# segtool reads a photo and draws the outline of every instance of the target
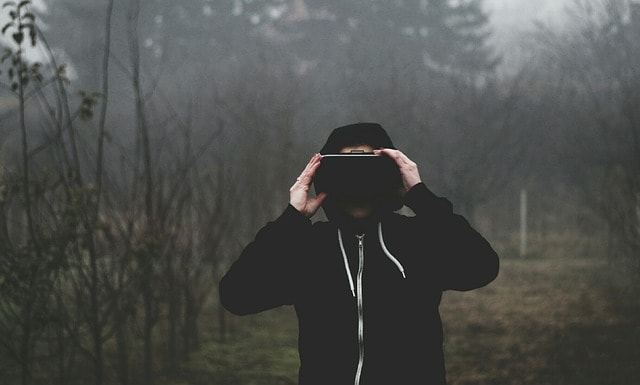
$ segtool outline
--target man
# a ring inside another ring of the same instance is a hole
[[[279,218],[262,228],[220,282],[220,297],[225,308],[238,315],[252,314],[283,305],[294,305],[299,322],[299,385],[446,384],[443,351],[443,332],[438,308],[443,290],[469,290],[481,287],[494,280],[498,272],[498,256],[486,240],[461,216],[454,214],[450,202],[433,194],[422,182],[417,165],[395,148],[385,130],[376,123],[358,123],[334,129],[320,153],[313,156],[290,190],[290,203]],[[342,191],[339,185],[325,191],[334,176],[321,173],[333,154],[362,154],[392,161],[397,178],[385,172],[380,172],[381,181],[372,183],[363,180]],[[312,223],[310,219],[321,206],[329,220]],[[403,203],[413,210],[415,217],[394,213]],[[315,177],[316,196],[309,194]]]

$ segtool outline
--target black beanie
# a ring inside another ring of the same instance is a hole
[[[348,146],[369,145],[375,149],[384,148],[390,148],[395,149],[389,136],[382,126],[377,123],[362,122],[347,125],[335,128],[329,136],[325,144],[320,151],[321,154],[334,154],[339,153],[341,149]]]

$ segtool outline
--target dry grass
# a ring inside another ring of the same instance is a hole
[[[595,259],[571,260],[540,259],[536,260],[503,260],[500,276],[489,287],[466,293],[446,293],[441,308],[446,335],[445,346],[448,374],[450,385],[478,385],[482,384],[537,385],[589,385],[640,384],[640,306],[629,285],[614,275],[606,263]]]

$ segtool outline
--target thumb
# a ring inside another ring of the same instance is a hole
[[[309,199],[309,205],[311,210],[312,208],[312,212],[315,213],[318,209],[324,200],[327,196],[327,193],[323,192],[321,192],[316,196],[312,198]]]

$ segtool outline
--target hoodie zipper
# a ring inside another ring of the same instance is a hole
[[[364,337],[363,306],[363,281],[362,283],[364,264],[364,234],[360,235],[356,235],[358,242],[358,249],[359,261],[357,277],[357,301],[358,323],[358,334],[359,356],[354,385],[359,385],[364,361]]]
[[[353,278],[351,272],[340,229],[337,232],[339,244],[343,260],[345,270],[348,280],[351,292],[357,303],[358,327],[358,341],[359,355],[356,373],[354,381],[354,385],[359,385],[363,368],[364,360],[364,342],[363,303],[363,280],[364,258],[364,234],[356,235],[358,242],[358,269],[356,281],[356,285],[354,285]],[[378,234],[380,245],[388,259],[394,263],[404,278],[406,278],[404,268],[400,262],[390,253],[385,244],[382,233],[382,226],[380,222],[378,225]]]

